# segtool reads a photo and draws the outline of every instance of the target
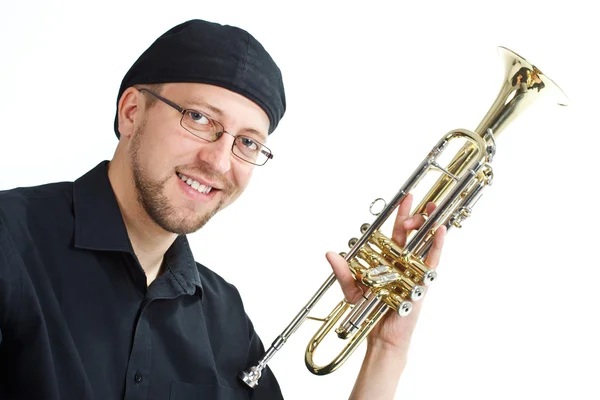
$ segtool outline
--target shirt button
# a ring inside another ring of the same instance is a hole
[[[142,375],[140,373],[136,373],[134,377],[135,383],[138,384],[142,381]]]

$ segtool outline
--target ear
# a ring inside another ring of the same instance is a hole
[[[130,87],[124,91],[119,101],[118,110],[118,127],[121,137],[131,138],[135,129],[136,119],[141,116],[140,112],[143,107],[143,100],[141,92],[134,88]]]

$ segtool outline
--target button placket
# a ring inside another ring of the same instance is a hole
[[[134,339],[130,356],[127,375],[128,377],[126,386],[124,399],[129,400],[146,398],[150,380],[148,375],[151,367],[151,332],[147,316],[147,307],[149,302],[143,302],[147,304],[142,304],[142,311],[139,317],[135,332]]]

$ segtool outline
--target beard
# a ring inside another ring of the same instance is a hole
[[[221,191],[224,196],[213,209],[200,214],[196,213],[192,215],[188,212],[174,208],[165,193],[167,184],[173,177],[180,179],[176,175],[177,169],[173,170],[161,180],[154,180],[149,177],[141,165],[139,151],[146,123],[144,122],[135,132],[130,150],[134,183],[138,201],[151,219],[159,226],[166,231],[181,235],[192,233],[203,227],[215,214],[225,206],[225,201],[234,191],[233,185],[225,180],[217,173],[212,170],[206,163],[192,166],[182,166],[181,171],[196,171],[218,182],[223,182]]]

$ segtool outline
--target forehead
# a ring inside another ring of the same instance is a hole
[[[268,117],[264,110],[251,100],[237,93],[218,86],[198,83],[170,83],[165,85],[162,92],[164,96],[180,102],[181,107],[197,109],[206,113],[223,124],[227,130],[237,134],[252,133],[261,137],[265,141],[268,135],[269,123]]]

